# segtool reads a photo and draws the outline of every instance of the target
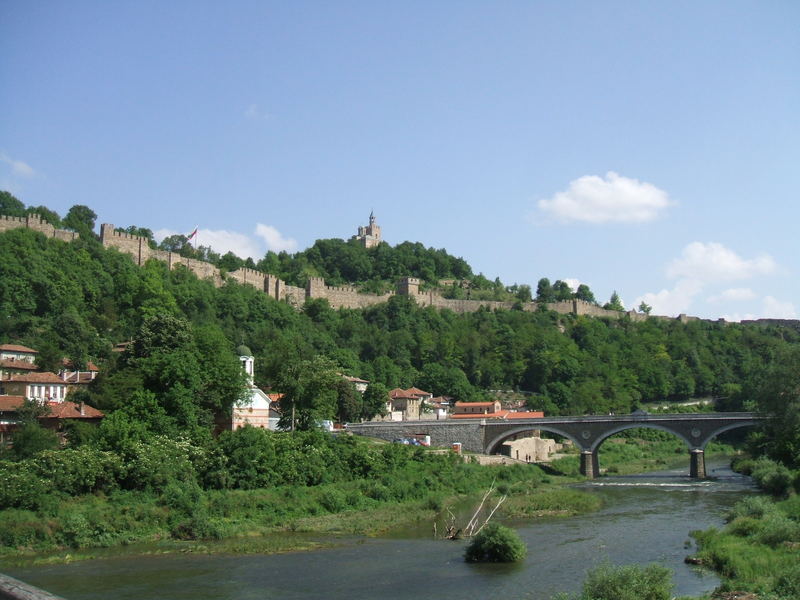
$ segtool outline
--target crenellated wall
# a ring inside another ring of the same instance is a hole
[[[413,298],[419,306],[451,310],[458,313],[474,312],[483,307],[490,309],[510,309],[520,305],[516,302],[461,299],[448,299],[433,291],[420,292],[420,280],[412,277],[402,278],[397,285],[397,291],[381,295],[361,293],[352,286],[327,286],[323,278],[310,278],[305,288],[288,285],[276,276],[245,268],[239,269],[223,276],[219,269],[210,263],[183,257],[176,253],[151,249],[147,238],[116,231],[113,224],[101,224],[101,242],[106,247],[113,247],[131,256],[136,264],[142,266],[150,257],[162,261],[171,269],[178,265],[183,265],[201,278],[210,280],[217,286],[223,285],[226,278],[254,287],[275,299],[284,301],[299,308],[310,298],[326,298],[333,308],[363,308],[387,302],[393,295],[405,295]],[[672,317],[648,315],[634,311],[623,312],[604,309],[594,304],[578,300],[547,303],[546,308],[560,314],[570,314],[612,319],[627,317],[634,321],[644,321],[648,319],[676,320]],[[53,227],[38,215],[32,214],[25,217],[0,216],[0,233],[17,228],[26,228],[41,232],[47,236],[66,241],[71,241],[80,237],[77,233]],[[761,319],[742,323],[777,324],[800,328],[800,320]],[[537,303],[529,302],[522,305],[522,310],[532,312],[540,308]],[[684,323],[701,320],[697,317],[681,314],[676,319]],[[717,322],[726,323],[722,318]]]
[[[42,233],[46,236],[68,242],[79,238],[79,234],[72,231],[56,228],[48,222],[43,220],[39,214],[30,214],[24,217],[0,216],[0,233],[14,229],[23,228],[31,229]]]

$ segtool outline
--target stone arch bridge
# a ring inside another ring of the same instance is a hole
[[[636,428],[650,428],[669,432],[685,442],[690,454],[690,477],[705,478],[704,450],[707,443],[723,432],[742,427],[752,427],[764,418],[754,413],[693,413],[689,414],[644,414],[568,417],[550,417],[508,420],[492,419],[384,422],[372,422],[348,425],[347,429],[356,434],[390,440],[417,435],[429,435],[433,446],[448,446],[459,441],[465,450],[487,454],[495,454],[504,442],[516,436],[538,430],[553,433],[570,439],[581,452],[581,473],[590,479],[599,474],[598,449],[606,439],[624,430]]]

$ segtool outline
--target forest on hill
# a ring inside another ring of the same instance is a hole
[[[752,375],[764,369],[782,349],[799,341],[796,330],[697,321],[686,324],[657,320],[636,323],[623,319],[614,321],[540,311],[502,310],[461,314],[417,306],[410,298],[397,296],[385,304],[358,310],[332,310],[325,300],[310,300],[300,312],[253,289],[230,281],[218,289],[180,267],[170,272],[162,262],[152,261],[139,269],[127,256],[101,246],[92,232],[95,216],[89,208],[77,206],[62,221],[83,234],[77,242],[64,243],[21,228],[0,235],[0,340],[38,348],[43,369],[52,369],[64,355],[80,366],[90,359],[105,366],[105,372],[92,388],[92,403],[107,409],[116,407],[118,392],[157,391],[131,364],[122,364],[111,351],[112,345],[135,338],[148,318],[163,314],[175,318],[188,333],[204,385],[209,387],[214,365],[233,364],[235,348],[244,343],[256,356],[256,383],[278,392],[282,381],[306,361],[324,358],[333,369],[391,388],[415,386],[461,400],[480,400],[488,390],[522,390],[530,392],[530,406],[550,414],[597,414],[629,412],[644,402],[716,397],[723,407],[743,407],[742,386]],[[468,264],[443,252],[439,274],[467,276],[472,272]],[[206,402],[203,411],[226,404],[218,398]],[[305,252],[311,255],[331,241],[324,239]],[[355,249],[339,239],[338,247]]]

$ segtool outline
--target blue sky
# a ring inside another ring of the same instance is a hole
[[[101,221],[185,234],[200,226],[200,243],[258,258],[269,249],[303,249],[319,238],[352,236],[373,209],[387,242],[418,241],[462,257],[486,277],[534,285],[542,277],[587,283],[602,302],[616,289],[629,308],[645,299],[659,315],[684,313],[713,318],[799,317],[797,178],[800,162],[800,2],[475,2],[471,1],[403,2],[80,2],[0,0],[0,185],[29,205],[43,204],[64,214],[73,203],[92,206]]]

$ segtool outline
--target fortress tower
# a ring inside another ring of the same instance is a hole
[[[381,241],[381,228],[376,224],[376,220],[372,211],[371,212],[369,218],[369,226],[360,226],[358,229],[358,234],[354,238],[361,242],[367,249],[378,245]]]

